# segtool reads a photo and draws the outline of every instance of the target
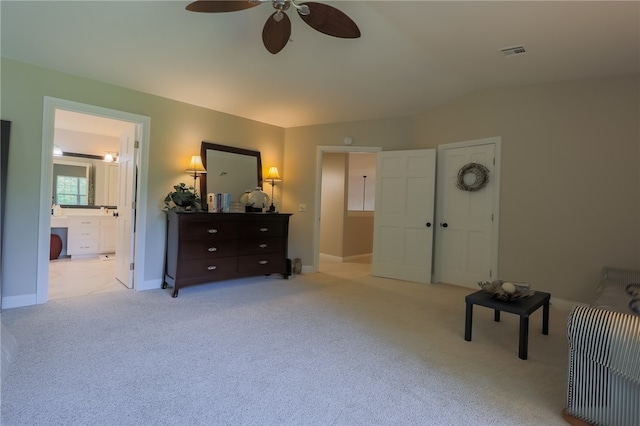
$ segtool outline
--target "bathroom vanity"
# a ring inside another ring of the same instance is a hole
[[[56,229],[66,230],[66,254],[74,258],[98,256],[99,254],[110,253],[114,253],[116,248],[116,224],[115,222],[116,218],[112,215],[96,215],[76,215],[52,216],[51,221],[52,232]]]

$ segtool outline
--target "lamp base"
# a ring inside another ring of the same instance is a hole
[[[272,213],[277,213],[276,209],[274,204],[272,203],[267,211],[267,212]]]

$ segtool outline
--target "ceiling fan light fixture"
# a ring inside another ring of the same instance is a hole
[[[273,54],[280,52],[290,40],[291,30],[291,23],[286,11],[292,6],[305,23],[315,30],[330,36],[341,38],[359,38],[361,34],[357,24],[343,12],[331,5],[315,2],[302,2],[298,4],[293,0],[195,0],[186,7],[187,11],[197,12],[214,13],[238,11],[254,7],[264,3],[270,2],[275,12],[266,20],[262,33],[263,44],[268,51]]]
[[[273,8],[279,11],[284,11],[288,10],[290,6],[293,2],[290,0],[272,0],[272,4]],[[296,6],[294,3],[294,7]]]
[[[306,4],[298,5],[296,3],[292,2],[293,6],[297,9],[298,13],[303,16],[306,16],[310,14],[310,10],[308,6]]]

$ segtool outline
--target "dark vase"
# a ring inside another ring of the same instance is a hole
[[[62,250],[62,240],[60,236],[56,234],[51,234],[50,243],[50,260],[58,259],[59,256]]]

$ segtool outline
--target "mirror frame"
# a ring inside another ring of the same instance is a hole
[[[118,205],[109,205],[95,204],[95,182],[96,178],[95,174],[95,170],[92,170],[90,174],[90,185],[93,185],[94,189],[93,200],[94,204],[80,205],[59,205],[63,208],[78,209],[98,209],[103,208],[116,209]],[[98,155],[86,154],[71,152],[63,152],[63,156],[53,156],[53,164],[56,160],[63,161],[68,161],[75,158],[79,159],[83,159],[98,160],[102,161],[103,157]]]
[[[255,157],[257,161],[257,182],[256,186],[262,187],[263,180],[262,177],[262,170],[261,155],[260,151],[257,151],[229,146],[203,141],[202,140],[200,155],[205,171],[207,168],[207,152],[211,150],[250,156]],[[201,174],[200,177],[200,195],[203,207],[206,207],[207,187],[206,177]]]

